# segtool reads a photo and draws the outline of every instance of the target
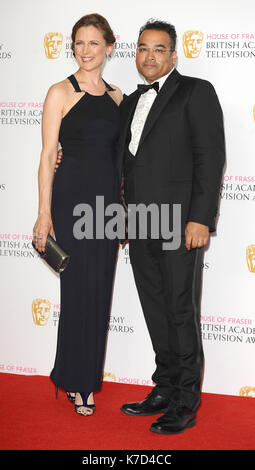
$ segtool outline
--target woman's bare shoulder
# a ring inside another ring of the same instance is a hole
[[[112,84],[109,84],[113,90],[112,92],[118,103],[119,105],[123,99],[123,94],[120,88],[115,85],[111,83]]]
[[[68,92],[70,84],[69,86],[69,82],[70,83],[68,79],[64,79],[64,80],[57,82],[51,85],[47,93],[55,96],[59,96],[64,94]]]
[[[66,101],[68,96],[69,88],[68,79],[67,79],[60,81],[51,85],[48,90],[45,101],[44,106],[45,107],[49,108],[50,107],[55,106],[62,109],[64,104]]]
[[[118,91],[117,92],[122,94],[122,92],[120,88],[114,84],[110,83],[112,84],[109,84],[112,89],[113,87],[114,91]]]

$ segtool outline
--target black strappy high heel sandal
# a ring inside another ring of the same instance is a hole
[[[75,400],[75,395],[76,394],[72,395],[73,392],[70,392],[66,391],[66,394],[69,401],[74,404]]]
[[[81,405],[79,405],[75,404],[75,411],[79,414],[83,416],[90,416],[94,413],[95,405],[95,404],[87,404],[88,398],[92,392],[83,392],[85,393],[78,392],[80,395],[83,402]],[[84,408],[84,407],[89,409],[92,411],[88,413],[87,412],[83,412],[82,408]]]

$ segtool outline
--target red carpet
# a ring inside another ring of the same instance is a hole
[[[55,391],[51,381],[47,377],[37,376],[26,376],[1,373],[0,377],[1,383],[0,401],[1,409],[0,446],[1,450],[59,450],[63,449],[96,450],[159,450],[235,450],[255,450],[255,399],[209,394],[202,394],[202,402],[197,415],[197,425],[181,434],[168,436],[156,434],[149,431],[150,424],[159,416],[146,417],[134,417],[123,414],[119,409],[124,402],[142,400],[151,388],[132,385],[125,385],[107,382],[103,383],[101,391],[95,394],[96,412],[92,417],[83,417],[76,414],[73,410],[73,405],[68,401],[63,392],[59,391],[58,400],[55,399]]]

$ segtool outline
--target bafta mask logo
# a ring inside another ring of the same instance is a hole
[[[103,380],[105,381],[109,381],[116,382],[116,380],[117,380],[115,375],[109,372],[105,372],[103,376]]]
[[[49,317],[51,307],[51,303],[48,300],[44,299],[34,299],[32,303],[32,312],[34,324],[38,326],[44,326],[47,324]]]
[[[197,58],[200,54],[202,48],[202,44],[204,36],[202,32],[195,30],[190,30],[185,32],[184,32],[182,40],[183,44],[184,53],[187,58]]]
[[[247,247],[246,252],[246,257],[248,268],[250,272],[255,273],[255,245],[251,245]]]
[[[49,59],[54,59],[59,58],[62,47],[63,40],[63,36],[61,33],[55,32],[50,32],[45,35],[44,40],[44,46],[46,57]]]
[[[255,398],[255,387],[245,386],[243,387],[242,387],[239,393],[239,396],[246,397],[248,397]]]

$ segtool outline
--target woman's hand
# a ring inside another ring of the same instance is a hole
[[[40,214],[38,217],[33,229],[33,241],[37,250],[41,252],[45,252],[45,247],[48,234],[49,234],[53,237],[54,237],[54,233],[52,220],[50,214]]]

